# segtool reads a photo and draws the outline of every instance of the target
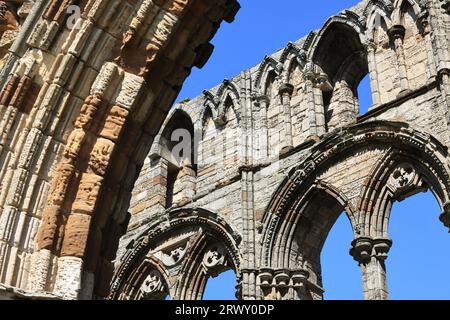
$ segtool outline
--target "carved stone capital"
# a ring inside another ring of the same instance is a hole
[[[392,240],[384,238],[378,238],[374,239],[369,237],[360,237],[352,241],[350,253],[356,261],[362,264],[366,264],[374,257],[381,261],[383,261],[387,259],[389,251],[392,245]]]
[[[165,287],[163,278],[159,272],[153,269],[148,275],[143,282],[141,286],[140,290],[144,298],[150,300],[155,300],[160,299],[166,296],[167,291]]]
[[[393,25],[388,31],[388,35],[392,42],[398,39],[404,40],[406,30],[404,26],[400,25]]]
[[[279,94],[282,95],[287,95],[291,96],[294,90],[294,86],[288,83],[284,83],[280,85],[279,90]]]
[[[310,291],[322,295],[325,290],[309,280],[310,275],[308,271],[303,269],[294,270],[288,269],[279,269],[261,268],[257,278],[257,283],[263,291],[266,300],[278,299],[282,299],[282,297],[287,291],[290,288],[300,292]]]

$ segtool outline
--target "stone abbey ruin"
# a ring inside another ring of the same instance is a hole
[[[365,299],[388,299],[385,260],[393,243],[387,230],[392,203],[430,189],[441,207],[441,223],[450,228],[450,0],[366,0],[329,18],[320,29],[266,57],[262,62],[198,96],[173,105],[183,83],[193,67],[203,67],[214,49],[210,42],[223,21],[232,23],[241,5],[234,0],[17,0],[0,2],[0,299],[166,299],[201,299],[207,280],[231,269],[236,273],[236,297],[247,300],[323,299],[320,253],[330,230],[341,213],[347,215],[355,236],[349,253],[360,267]],[[359,112],[358,85],[369,74],[373,104],[364,115]],[[190,138],[190,152],[175,153],[176,143],[185,132]],[[79,16],[74,19],[69,9],[79,8]]]

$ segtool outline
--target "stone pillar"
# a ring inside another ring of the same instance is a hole
[[[430,82],[432,81],[436,75],[436,66],[434,54],[432,44],[431,33],[430,35],[429,15],[427,11],[423,11],[418,17],[418,20],[421,27],[421,33],[424,38],[426,44],[427,50],[427,74]]]
[[[267,161],[269,155],[268,150],[268,122],[267,113],[269,105],[269,98],[265,95],[261,95],[256,98],[256,102],[259,106],[259,119],[256,120],[259,122],[260,129],[259,136],[259,150],[258,159],[257,159],[259,163]]]
[[[294,88],[290,83],[285,83],[280,86],[279,91],[283,108],[284,121],[283,122],[283,131],[284,135],[282,140],[281,153],[285,153],[293,148],[292,125],[291,103],[291,99]]]
[[[405,35],[405,27],[401,25],[393,25],[388,31],[389,39],[394,43],[395,49],[397,55],[398,63],[398,69],[400,78],[401,86],[401,90],[400,95],[407,93],[409,89],[408,79],[407,74],[406,61],[404,52],[403,43]]]
[[[387,255],[392,244],[392,240],[380,238],[374,239],[367,237],[361,237],[353,240],[350,253],[359,264],[361,268],[362,272],[364,295],[365,300],[388,300],[388,293],[385,262]]]
[[[242,276],[242,299],[247,300],[252,300],[256,299],[256,274],[254,270],[256,262],[255,235],[255,224],[254,201],[254,172],[249,168],[242,168],[241,189],[242,208],[243,220],[243,249],[245,253],[244,256]]]
[[[376,45],[372,42],[370,42],[367,49],[368,49],[368,63],[370,79],[371,88],[372,94],[372,98],[373,106],[377,106],[377,105],[381,104],[380,90],[379,89],[378,74],[376,56]]]
[[[311,139],[315,140],[326,132],[325,109],[323,98],[323,91],[328,91],[332,90],[331,84],[329,83],[328,78],[324,73],[320,74],[314,70],[314,66],[304,74],[305,80],[305,88],[307,99],[307,103],[306,122],[303,124],[308,127],[309,133],[306,139]]]
[[[315,100],[314,87],[314,83],[316,76],[315,72],[310,71],[305,74],[305,78],[306,82],[305,83],[307,98],[307,111],[306,115],[307,121],[307,125],[309,129],[308,139],[314,138],[318,137],[316,113]]]
[[[328,77],[324,74],[320,74],[315,77],[313,89],[314,97],[315,114],[316,122],[316,132],[318,136],[320,136],[326,133],[325,107],[323,97],[323,92],[332,90],[332,86],[329,82]]]

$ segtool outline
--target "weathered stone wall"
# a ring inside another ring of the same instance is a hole
[[[22,24],[1,71],[0,116],[0,282],[8,286],[68,299],[103,297],[108,295],[118,243],[128,224],[128,207],[133,186],[154,139],[192,66],[203,67],[214,48],[209,42],[223,21],[232,22],[240,4],[232,0],[129,0],[37,0],[26,20],[22,21],[22,1],[1,1],[0,8],[6,2],[7,30]]]
[[[174,160],[166,141],[156,139],[133,192],[130,209],[131,216],[128,232],[121,240],[111,298],[123,299],[160,298],[169,294],[175,299],[196,299],[201,297],[207,278],[217,275],[206,261],[210,252],[204,248],[215,246],[214,266],[222,271],[231,268],[237,272],[237,296],[244,299],[320,299],[323,294],[320,265],[320,251],[329,231],[339,215],[345,211],[351,221],[355,237],[351,253],[362,269],[366,299],[387,299],[384,263],[391,243],[387,228],[391,203],[428,188],[432,189],[443,211],[441,219],[448,227],[449,169],[447,148],[449,144],[450,69],[448,1],[424,1],[366,1],[329,19],[322,28],[266,58],[263,62],[193,99],[176,104],[169,114],[159,134],[186,126],[166,127],[184,112],[194,128],[198,142],[195,178],[187,188],[192,191],[183,201],[165,202],[174,190],[167,186],[171,178],[167,163],[182,168],[181,162]],[[366,114],[360,115],[357,89],[362,77],[370,75],[373,105]],[[213,225],[219,218],[223,231],[202,227],[183,238],[188,224]],[[180,256],[176,266],[161,258],[163,254]],[[149,288],[148,283],[159,283],[158,287]],[[225,242],[230,238],[235,239],[232,244]],[[227,226],[228,239],[223,233]]]

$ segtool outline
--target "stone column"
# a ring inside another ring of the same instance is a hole
[[[330,90],[331,85],[329,83],[327,76],[324,74],[318,74],[313,70],[305,72],[305,84],[307,99],[307,110],[306,117],[307,119],[306,124],[308,127],[309,133],[307,139],[313,139],[315,140],[326,132],[325,114],[323,98],[323,91]]]
[[[254,300],[256,297],[256,275],[254,269],[256,263],[255,236],[255,230],[254,197],[254,190],[253,186],[254,182],[254,172],[249,168],[243,168],[242,172],[241,189],[242,208],[243,218],[243,249],[245,253],[244,255],[242,277],[242,299],[247,300]]]
[[[263,162],[267,161],[269,155],[268,150],[268,122],[267,113],[269,105],[269,98],[265,95],[261,95],[256,98],[256,102],[259,106],[259,116],[260,118],[256,120],[259,121],[260,128],[259,137],[259,147],[258,162]]]
[[[319,74],[318,76],[317,74],[313,83],[314,85],[313,87],[315,112],[316,124],[316,130],[318,137],[326,133],[325,107],[323,97],[323,92],[331,91],[333,88],[329,82],[328,77],[324,74]]]
[[[361,237],[353,240],[350,253],[359,264],[361,268],[362,272],[364,295],[365,300],[388,300],[388,293],[385,262],[387,255],[392,244],[391,240],[382,238],[374,239],[367,237]]]
[[[307,123],[309,130],[308,139],[318,137],[317,126],[316,113],[315,102],[314,87],[314,83],[316,76],[315,72],[310,71],[305,74],[305,78],[306,82],[305,83],[307,98],[307,111],[306,115],[307,119]]]
[[[377,106],[377,105],[381,104],[380,90],[379,89],[378,74],[376,56],[376,47],[375,43],[371,42],[370,42],[367,49],[368,51],[368,61],[370,80],[372,95],[373,106]]]
[[[408,79],[407,74],[406,61],[404,52],[403,43],[405,35],[405,30],[404,26],[400,25],[393,25],[388,31],[389,39],[394,43],[398,61],[398,69],[400,78],[401,86],[401,90],[400,95],[407,93],[409,89]]]
[[[284,135],[282,140],[281,153],[284,153],[288,151],[293,148],[292,125],[291,103],[291,99],[294,88],[291,84],[285,83],[280,86],[279,91],[280,96],[283,107],[283,113],[284,117],[283,128]]]
[[[427,73],[429,81],[433,81],[436,74],[436,66],[434,54],[432,45],[432,41],[430,33],[430,27],[428,19],[429,15],[427,11],[424,11],[418,16],[418,20],[421,26],[421,33],[425,41],[427,49]]]

